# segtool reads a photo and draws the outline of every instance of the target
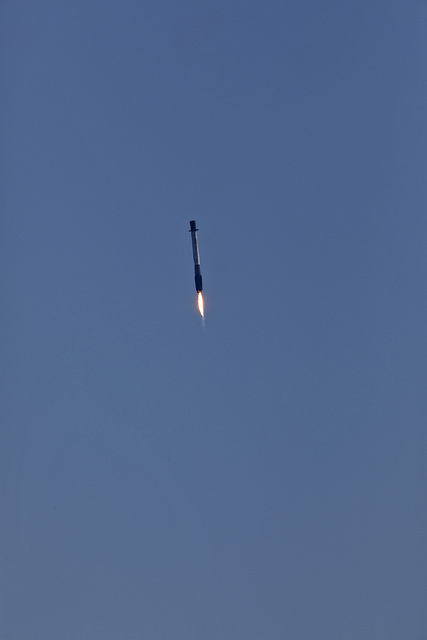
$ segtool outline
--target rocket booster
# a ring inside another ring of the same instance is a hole
[[[203,291],[202,278],[200,268],[200,261],[197,234],[196,223],[193,219],[190,223],[190,230],[192,241],[193,256],[195,273],[195,286],[198,293]]]

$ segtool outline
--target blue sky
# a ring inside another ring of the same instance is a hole
[[[1,636],[10,640],[109,640],[120,638],[341,640],[423,638],[427,632],[426,387],[426,124],[426,7],[419,1],[376,0],[176,2],[171,1],[4,1],[0,10],[2,107],[1,134],[1,388]],[[205,329],[196,310],[189,219],[197,220],[206,312]]]

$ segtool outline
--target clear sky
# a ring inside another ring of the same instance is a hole
[[[4,0],[0,6],[1,73],[0,320],[1,324],[0,537],[0,637],[9,640],[238,640],[425,640],[427,632],[427,481],[426,122],[427,6],[418,0],[101,0]],[[189,220],[197,220],[206,309],[204,330],[197,310]]]

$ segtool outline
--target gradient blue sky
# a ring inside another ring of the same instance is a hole
[[[0,273],[1,298],[1,587],[0,636],[8,640],[166,640],[284,640],[425,640],[427,632],[427,508],[426,504],[427,406],[426,118],[427,5],[416,0],[248,0],[148,0],[4,0],[0,6],[2,114],[1,120]],[[197,219],[206,309],[205,330],[196,309],[189,219]]]

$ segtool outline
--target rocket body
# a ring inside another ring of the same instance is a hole
[[[190,230],[192,241],[193,256],[195,273],[195,286],[198,293],[203,291],[201,270],[200,269],[200,261],[198,245],[197,232],[196,223],[193,219],[190,223]]]

